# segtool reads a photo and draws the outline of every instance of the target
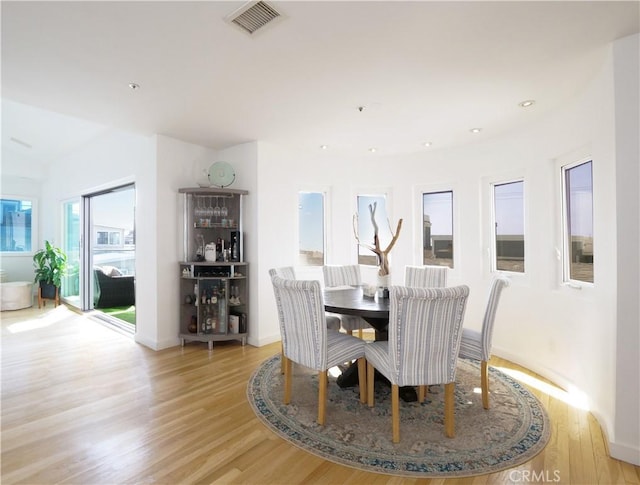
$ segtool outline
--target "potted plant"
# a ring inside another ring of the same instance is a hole
[[[49,241],[45,241],[45,248],[38,251],[34,254],[33,260],[35,271],[35,277],[34,281],[40,285],[42,298],[52,299],[56,298],[56,289],[61,287],[62,277],[66,274],[67,264],[67,256],[61,249],[52,245]]]

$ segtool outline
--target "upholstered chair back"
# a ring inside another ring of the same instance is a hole
[[[481,331],[471,328],[463,328],[462,340],[460,346],[459,357],[474,359],[481,361],[481,386],[483,407],[489,410],[489,387],[488,364],[491,356],[492,338],[493,331],[497,309],[501,294],[503,289],[509,285],[509,280],[503,276],[497,276],[493,281],[490,288]]]
[[[320,282],[316,281],[289,280],[273,275],[272,280],[281,331],[284,355],[291,360],[314,370],[325,370],[327,363],[327,331],[322,293]]]
[[[325,265],[323,268],[324,282],[326,287],[349,286],[357,286],[361,285],[361,274],[359,265],[351,265],[335,266]]]
[[[287,267],[281,267],[269,270],[269,274],[273,277],[275,275],[282,277],[280,278],[295,280],[296,278],[294,267],[289,266]]]
[[[297,363],[318,372],[318,425],[324,425],[325,421],[327,395],[328,369],[334,366],[357,360],[358,372],[358,383],[360,391],[360,400],[363,404],[366,399],[366,379],[365,342],[360,339],[334,331],[327,332],[328,321],[324,309],[323,297],[320,282],[316,280],[307,281],[283,278],[277,274],[287,272],[273,268],[269,272],[272,281],[278,314],[282,340],[282,371],[284,375],[284,404],[290,404],[292,393],[292,362]]]
[[[405,271],[405,286],[410,287],[423,288],[446,287],[447,283],[448,268],[445,266],[425,265],[427,266],[406,266]]]
[[[462,333],[462,326],[469,290],[466,285],[446,288],[412,288],[393,285],[390,290],[390,315],[388,336],[391,372],[390,379],[392,384],[403,386],[443,384],[455,381],[456,366]]]
[[[499,304],[503,289],[510,285],[507,278],[498,276],[492,280],[487,301],[487,305],[482,322],[482,328],[479,333],[470,329],[465,329],[465,334],[460,351],[460,356],[479,360],[488,361],[491,357],[491,349],[493,337],[493,331]]]
[[[360,265],[348,265],[338,266],[324,265],[323,270],[325,288],[331,288],[345,286],[351,286],[356,287],[362,285]],[[351,335],[354,330],[358,330],[361,339],[362,337],[362,329],[370,326],[360,317],[352,315],[340,315],[339,317],[342,326],[347,333]]]

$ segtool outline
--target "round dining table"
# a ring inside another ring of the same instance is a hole
[[[362,287],[335,287],[325,289],[323,294],[325,311],[338,314],[360,316],[375,329],[377,333],[385,333],[384,338],[381,334],[376,336],[376,340],[386,340],[386,334],[389,318],[389,298],[382,298],[365,296]]]
[[[338,314],[360,316],[376,330],[375,340],[388,340],[389,309],[390,303],[389,298],[369,297],[364,295],[362,287],[335,287],[325,289],[323,293],[325,311]],[[356,365],[351,365],[336,379],[337,385],[343,388],[356,386],[358,382],[358,371]],[[414,387],[401,387],[400,392],[400,398],[406,402],[413,402],[417,400],[417,396]],[[388,382],[383,376],[376,371],[376,380]]]

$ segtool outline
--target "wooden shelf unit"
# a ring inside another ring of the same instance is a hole
[[[213,350],[213,342],[219,341],[238,340],[245,346],[248,335],[249,306],[248,279],[249,265],[244,259],[244,243],[242,219],[242,203],[247,191],[231,189],[201,188],[186,188],[178,190],[183,196],[184,218],[184,260],[179,263],[180,281],[180,337],[182,346],[188,341],[207,342],[209,350]]]

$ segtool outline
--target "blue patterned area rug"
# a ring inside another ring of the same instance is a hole
[[[490,366],[491,407],[488,411],[483,409],[479,392],[480,371],[478,362],[460,359],[456,376],[455,407],[455,438],[445,438],[443,427],[444,407],[444,386],[432,386],[425,402],[421,404],[400,401],[401,442],[395,446],[391,441],[390,386],[376,381],[375,392],[375,406],[371,408],[359,402],[358,388],[341,389],[330,377],[325,427],[316,424],[318,387],[317,374],[294,364],[292,403],[286,407],[283,403],[283,377],[280,372],[280,356],[276,355],[263,363],[253,374],[247,387],[247,396],[255,412],[264,424],[286,440],[309,452],[336,463],[372,472],[416,478],[449,477],[462,477],[492,473],[516,466],[530,460],[544,448],[550,437],[549,419],[539,400],[516,381]]]

